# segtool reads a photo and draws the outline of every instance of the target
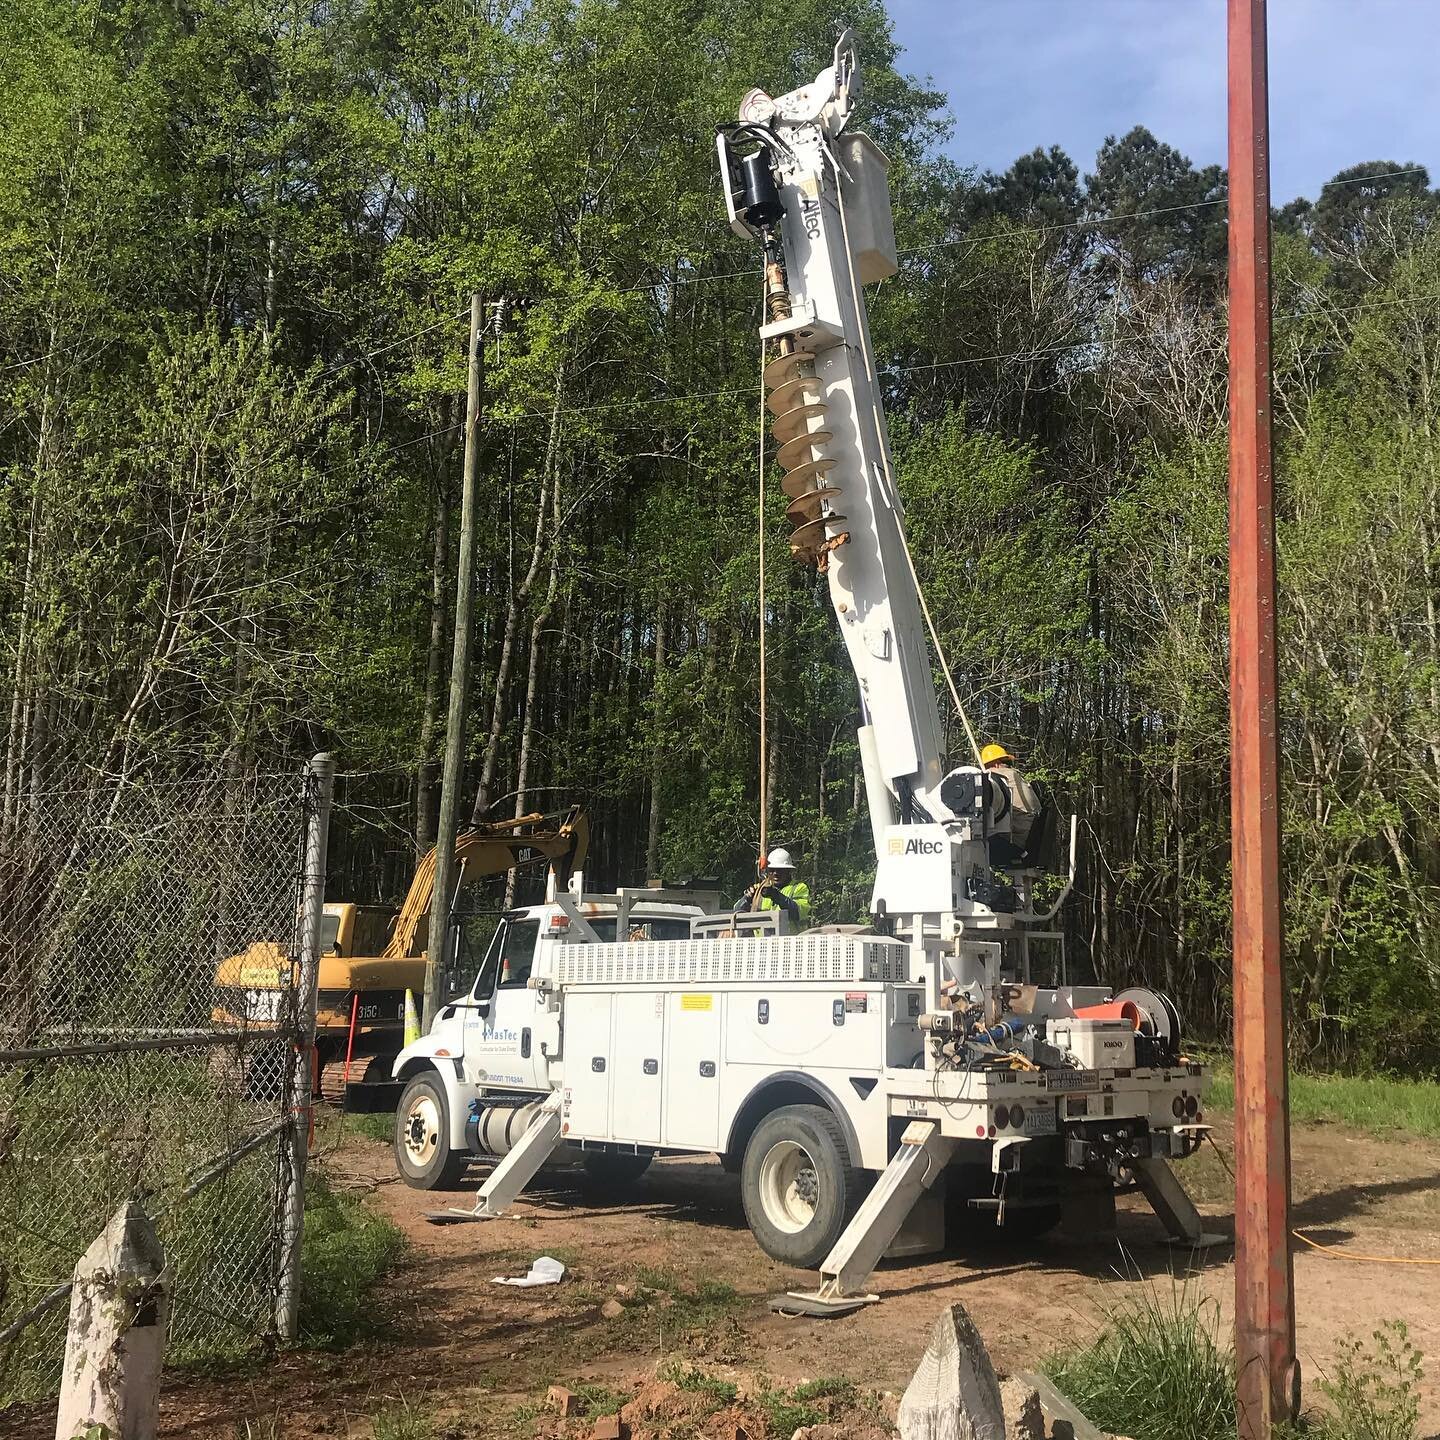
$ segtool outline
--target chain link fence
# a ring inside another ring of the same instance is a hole
[[[303,1170],[303,1068],[294,1063],[306,1016],[299,963],[305,878],[323,885],[323,844],[305,843],[329,796],[313,765],[304,772],[87,785],[28,794],[0,822],[0,1405],[51,1395],[60,1382],[70,1271],[121,1202],[139,1196],[155,1219],[174,1275],[169,1359],[224,1359],[275,1335],[288,1268],[298,1263],[295,1191]]]

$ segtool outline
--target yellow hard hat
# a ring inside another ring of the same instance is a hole
[[[981,752],[981,759],[982,765],[987,766],[1000,761],[1014,761],[1014,756],[1010,754],[1003,745],[993,743],[985,745]]]

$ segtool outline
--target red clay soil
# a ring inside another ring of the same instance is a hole
[[[591,1419],[564,1420],[542,1407],[549,1384],[598,1387],[592,1410],[627,1399],[633,1440],[673,1433],[735,1440],[735,1424],[754,1440],[768,1440],[765,1415],[787,1422],[795,1413],[763,1400],[764,1389],[839,1376],[861,1388],[862,1407],[825,1399],[810,1407],[836,1434],[881,1437],[940,1307],[959,1300],[971,1313],[1000,1372],[1037,1368],[1048,1354],[1093,1335],[1105,1305],[1149,1285],[1168,1295],[1179,1285],[1216,1300],[1221,1327],[1229,1324],[1233,1276],[1228,1245],[1192,1259],[1170,1249],[1144,1202],[1126,1198],[1115,1238],[1081,1243],[1056,1235],[1030,1244],[970,1243],[929,1259],[885,1265],[872,1279],[881,1302],[834,1321],[788,1318],[769,1312],[767,1297],[808,1281],[763,1256],[745,1228],[736,1179],[715,1163],[658,1162],[624,1202],[607,1203],[581,1191],[575,1172],[556,1172],[502,1220],[440,1229],[424,1222],[425,1210],[468,1202],[481,1171],[457,1195],[425,1195],[397,1184],[387,1146],[352,1138],[325,1161],[334,1185],[358,1187],[408,1235],[411,1254],[374,1301],[384,1338],[337,1355],[292,1353],[230,1379],[172,1377],[166,1385],[161,1434],[168,1437],[366,1437],[375,1412],[390,1409],[388,1440],[418,1440],[417,1417],[438,1415],[437,1440],[508,1435],[588,1435]],[[1324,1244],[1368,1255],[1440,1259],[1440,1143],[1375,1137],[1313,1125],[1293,1136],[1297,1227]],[[1329,1366],[1345,1333],[1366,1336],[1386,1319],[1402,1318],[1429,1362],[1421,1434],[1440,1429],[1440,1268],[1359,1264],[1295,1245],[1295,1264],[1301,1360],[1309,1377]],[[1231,1231],[1228,1182],[1217,1155],[1207,1150],[1180,1169],[1213,1230]],[[738,1406],[653,1381],[691,1364],[739,1387]],[[569,1267],[560,1285],[527,1290],[494,1285],[493,1276],[521,1274],[539,1254],[553,1254]],[[31,1440],[53,1433],[53,1413],[38,1409],[0,1418],[0,1433]]]

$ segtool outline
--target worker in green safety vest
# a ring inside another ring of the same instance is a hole
[[[811,903],[809,888],[804,882],[795,879],[795,865],[789,851],[783,848],[775,848],[767,857],[765,871],[755,888],[759,897],[757,909],[765,910],[778,908],[785,912],[792,930],[799,931],[810,923]]]

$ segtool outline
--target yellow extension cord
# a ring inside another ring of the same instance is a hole
[[[1293,1237],[1315,1250],[1330,1257],[1360,1263],[1407,1265],[1440,1266],[1440,1259],[1417,1257],[1376,1256],[1355,1253],[1315,1241],[1297,1229],[1291,1229]],[[1232,1182],[1235,1178],[1234,1172],[1227,1158],[1212,1135],[1208,1131],[1206,1137],[1210,1142]]]

